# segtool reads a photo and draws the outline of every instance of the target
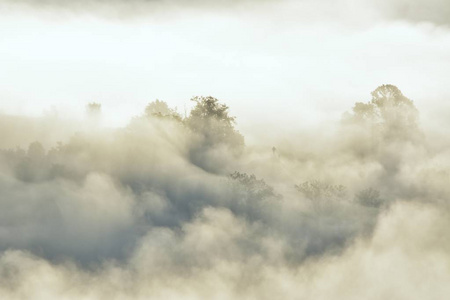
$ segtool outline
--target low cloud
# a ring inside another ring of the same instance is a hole
[[[386,17],[395,19],[404,20],[416,23],[417,22],[427,22],[439,25],[449,25],[450,15],[450,5],[448,1],[442,0],[433,0],[429,1],[421,0],[415,1],[397,0],[395,1],[385,1],[380,3],[379,6],[382,12]]]
[[[401,20],[411,22],[427,22],[439,25],[448,25],[450,14],[450,6],[446,0],[425,0],[411,1],[405,0],[385,1],[363,0],[365,1],[343,0],[334,1],[326,0],[315,1],[309,0],[300,2],[287,0],[274,1],[274,0],[195,0],[190,1],[176,0],[83,0],[76,1],[62,0],[0,0],[0,4],[5,8],[30,8],[34,10],[43,12],[47,11],[72,13],[77,14],[92,14],[107,17],[131,18],[164,13],[169,11],[202,10],[213,10],[217,11],[237,8],[241,8],[245,11],[263,12],[270,11],[277,7],[282,8],[286,6],[289,10],[281,9],[280,13],[290,16],[290,11],[294,11],[302,19],[313,21],[319,17],[321,21],[334,20],[340,22],[375,22],[379,20]],[[347,20],[341,19],[345,16]]]
[[[441,238],[448,232],[448,145],[422,129],[419,114],[413,103],[394,85],[382,85],[375,90],[366,102],[357,103],[322,137],[300,132],[288,139],[274,139],[271,147],[264,146],[267,141],[245,146],[245,138],[235,127],[235,121],[226,105],[212,97],[194,97],[195,108],[184,118],[162,101],[153,102],[125,127],[112,129],[102,128],[95,120],[101,113],[101,106],[95,106],[95,114],[88,113],[89,123],[67,125],[63,141],[48,145],[39,142],[43,132],[26,130],[30,120],[0,116],[13,138],[3,141],[0,157],[0,252],[0,296],[9,299],[89,299],[206,298],[271,299],[275,298],[338,299],[422,299],[427,296],[436,299],[445,299],[450,273],[448,269],[450,244]],[[44,133],[65,132],[59,126],[49,128]],[[47,120],[43,119],[34,119],[35,125]]]
[[[151,298],[177,299],[181,298],[204,299],[271,299],[278,297],[297,299],[383,299],[387,297],[398,299],[422,299],[428,297],[435,299],[445,299],[449,291],[447,283],[450,278],[447,266],[450,261],[448,245],[441,238],[448,225],[448,213],[431,207],[406,203],[399,203],[380,219],[379,224],[372,239],[359,241],[339,256],[331,256],[311,260],[300,266],[293,266],[281,256],[287,245],[278,236],[264,235],[253,241],[268,251],[268,255],[242,252],[241,243],[257,232],[257,228],[235,218],[228,210],[207,208],[192,222],[185,225],[179,233],[166,229],[156,229],[148,233],[126,265],[111,262],[92,272],[87,271],[68,263],[55,264],[21,251],[7,251],[0,257],[0,272],[3,278],[0,288],[1,296],[10,299],[102,299],[108,297],[119,299],[142,299]]]

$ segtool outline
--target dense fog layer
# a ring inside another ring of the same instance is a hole
[[[127,18],[144,17],[152,14],[170,11],[209,10],[237,9],[259,11],[270,10],[279,5],[285,5],[294,9],[298,16],[311,21],[312,14],[317,16],[312,19],[331,17],[345,17],[353,19],[361,19],[369,17],[372,21],[378,19],[384,19],[405,20],[413,22],[429,22],[441,25],[449,25],[450,5],[447,0],[416,0],[412,1],[404,0],[306,0],[299,1],[293,0],[79,0],[75,1],[69,0],[0,0],[0,9],[31,9],[39,11],[50,11],[69,12],[77,14],[91,14],[103,16]],[[344,23],[347,20],[339,20]]]
[[[57,115],[35,118],[1,115],[0,190],[0,297],[6,299],[275,299],[446,299],[450,277],[449,208],[448,144],[439,133],[425,131],[414,103],[394,85],[381,85],[367,96],[367,102],[358,102],[345,113],[340,121],[311,132],[305,131],[248,144],[236,127],[237,120],[223,102],[213,97],[193,97],[193,110],[188,113],[179,112],[163,101],[157,100],[142,108],[142,113],[122,128],[106,128],[101,125],[102,107],[99,102],[86,105],[86,120],[80,123],[61,120]],[[258,128],[272,137],[269,128]]]

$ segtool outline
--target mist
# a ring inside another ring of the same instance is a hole
[[[100,1],[0,1],[0,284],[0,299],[10,299],[447,299],[450,290],[449,179],[448,103],[447,70],[450,66],[450,34],[447,27],[448,5],[442,1],[249,1]]]
[[[245,138],[235,127],[236,121],[225,104],[212,97],[194,97],[193,108],[185,118],[163,101],[157,100],[150,103],[124,127],[109,128],[101,126],[102,106],[93,102],[86,106],[86,119],[80,123],[65,121],[47,116],[40,119],[14,118],[2,115],[2,122],[7,128],[1,154],[1,251],[2,297],[10,299],[36,298],[95,299],[110,297],[118,299],[167,298],[270,299],[279,295],[288,298],[345,299],[394,297],[400,299],[421,299],[432,293],[435,299],[445,298],[449,276],[448,244],[445,238],[448,224],[447,143],[432,140],[421,126],[420,115],[413,102],[394,85],[380,85],[365,102],[358,102],[351,108],[321,136],[301,131],[292,140],[276,139],[246,146]],[[23,128],[37,128],[50,123],[44,130],[28,131]],[[386,272],[397,273],[392,279],[386,279]],[[62,139],[52,144],[54,136]]]

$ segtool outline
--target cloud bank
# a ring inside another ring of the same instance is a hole
[[[98,125],[99,106],[88,106],[88,122],[57,127],[61,120],[56,117],[45,131],[26,131],[29,126],[49,122],[46,118],[29,120],[0,116],[12,138],[4,140],[0,154],[0,297],[8,299],[180,299],[271,299],[278,297],[293,299],[403,299],[446,299],[450,274],[449,244],[447,240],[449,222],[448,143],[423,130],[415,104],[393,85],[382,85],[373,91],[367,102],[358,102],[332,128],[324,126],[323,137],[303,131],[294,136],[246,145],[227,106],[212,97],[195,97],[195,108],[185,118],[162,101],[154,101],[124,128],[106,129]],[[49,136],[63,137],[62,141],[51,144]],[[48,140],[49,145],[41,143],[38,139]]]
[[[346,0],[295,1],[291,0],[192,0],[188,1],[180,0],[82,0],[75,1],[64,0],[0,0],[0,6],[14,8],[31,8],[40,11],[52,10],[99,15],[131,18],[150,14],[189,9],[198,10],[223,10],[239,8],[245,11],[263,12],[268,10],[273,11],[274,8],[287,6],[290,10],[294,10],[298,17],[310,20],[314,16],[325,18],[337,19],[341,18],[341,23],[346,21],[341,17],[360,20],[366,19],[372,22],[379,20],[403,20],[411,22],[428,22],[440,25],[448,25],[450,14],[450,4],[445,0],[420,0],[412,1],[404,0],[384,1],[366,0],[362,1]]]
[[[444,228],[448,225],[448,216],[432,207],[400,203],[380,219],[379,226],[371,240],[358,242],[339,257],[311,261],[299,267],[291,267],[283,264],[284,260],[280,255],[285,246],[274,237],[266,237],[259,241],[263,245],[270,245],[270,260],[255,254],[247,258],[239,246],[239,240],[254,233],[255,229],[244,222],[238,221],[227,210],[207,208],[191,223],[186,224],[181,233],[165,230],[156,230],[149,233],[126,267],[114,263],[106,264],[99,270],[88,272],[70,264],[52,264],[38,257],[19,251],[5,251],[0,260],[0,270],[2,277],[1,294],[8,299],[101,299],[107,297],[115,299],[177,299],[181,298],[200,299],[271,299],[278,297],[297,299],[382,299],[386,297],[400,299],[422,299],[428,297],[435,299],[445,299],[449,291],[447,283],[449,279],[449,244],[441,241]]]
[[[444,0],[435,0],[427,1],[421,0],[415,1],[398,0],[394,1],[385,1],[381,3],[381,9],[387,16],[391,18],[405,20],[413,22],[430,22],[439,25],[448,25],[450,17],[450,4]]]

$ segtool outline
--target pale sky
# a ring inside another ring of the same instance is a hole
[[[146,104],[156,99],[163,100],[183,113],[185,107],[190,108],[189,98],[196,95],[211,95],[228,104],[241,129],[245,131],[264,123],[285,128],[314,123],[330,118],[337,119],[357,101],[368,101],[372,90],[384,83],[396,84],[418,106],[424,118],[438,123],[450,114],[450,91],[447,87],[450,77],[450,31],[442,15],[431,15],[419,6],[416,15],[411,10],[402,10],[404,15],[376,7],[368,0],[359,2],[350,0],[328,1],[246,1],[242,4],[227,4],[223,1],[216,5],[199,1],[191,3],[175,1],[152,8],[128,7],[116,0],[99,8],[95,1],[78,1],[80,8],[63,1],[35,1],[35,7],[10,5],[7,0],[0,0],[0,111],[13,114],[40,115],[54,107],[63,114],[83,115],[86,102],[96,101],[102,103],[105,123],[112,125],[124,125],[130,118],[143,112]],[[446,2],[435,0],[436,6]],[[404,1],[397,0],[399,8]]]

